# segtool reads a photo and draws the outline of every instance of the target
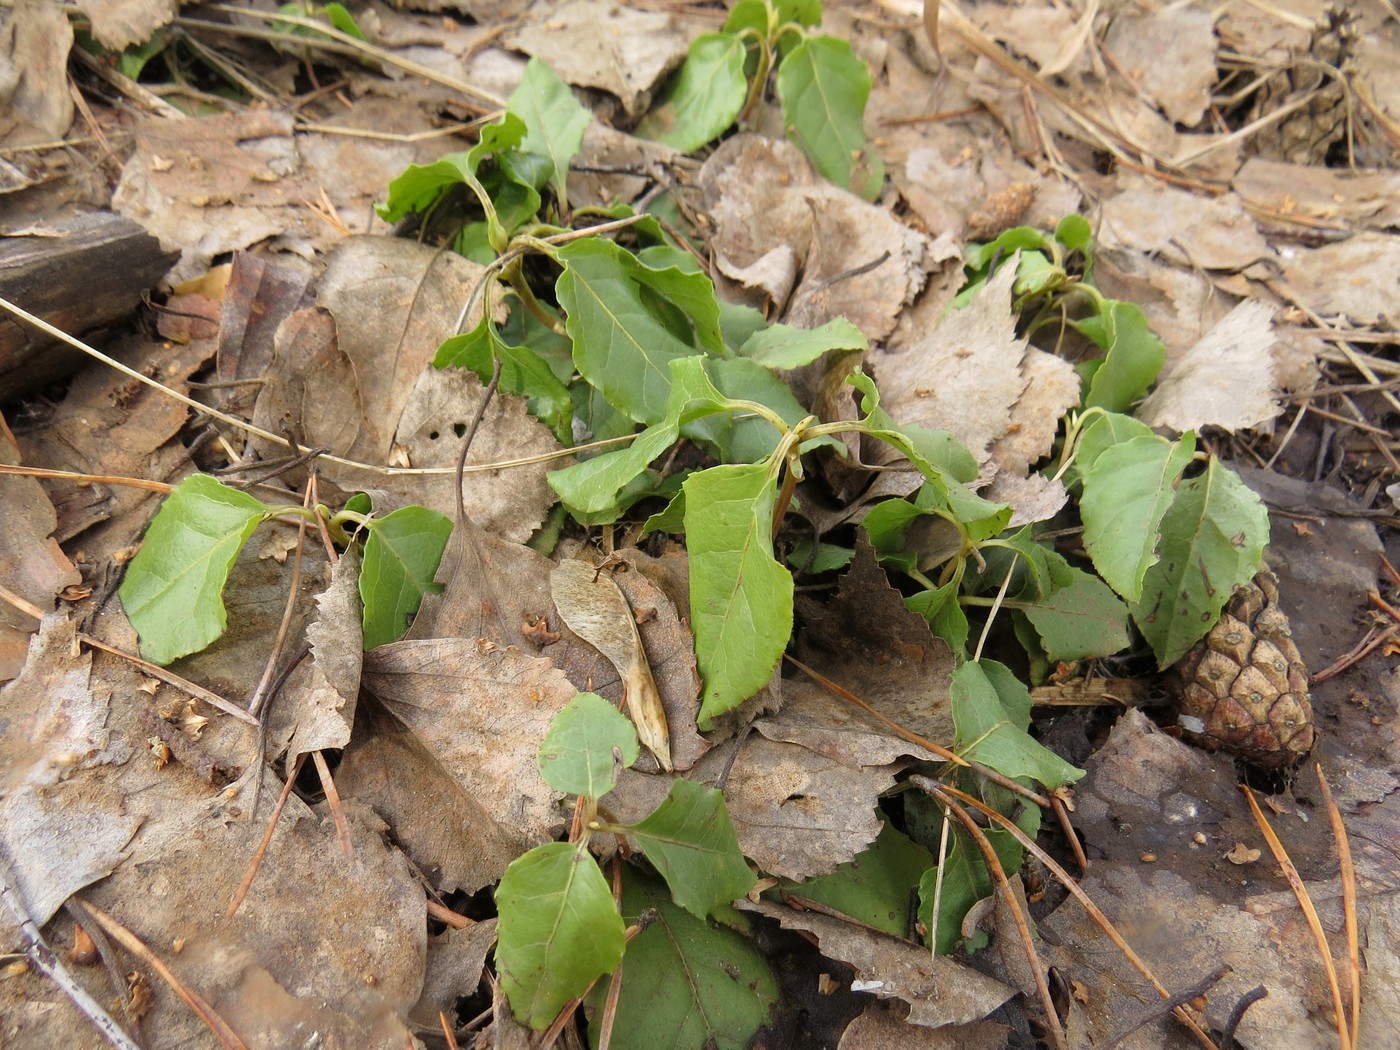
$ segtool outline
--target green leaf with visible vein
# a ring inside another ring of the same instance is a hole
[[[1155,654],[1162,670],[1174,663],[1213,626],[1236,587],[1250,581],[1258,571],[1262,554],[1269,537],[1269,517],[1261,500],[1235,474],[1212,457],[1203,474],[1180,483],[1174,502],[1162,520],[1160,560],[1146,572],[1141,600],[1131,604],[1132,617]]]
[[[967,661],[953,673],[950,688],[957,750],[966,758],[980,762],[1011,778],[1031,777],[1051,790],[1081,778],[1085,773],[1068,763],[1029,736],[1025,729],[1026,720],[1019,712],[1029,712],[1030,696],[1009,672],[1002,675],[998,669],[990,675],[978,661]],[[1000,694],[1003,689],[1008,693],[1004,700]]]
[[[611,1046],[615,1050],[682,1050],[705,1047],[715,1050],[747,1050],[759,1028],[768,1021],[779,996],[778,986],[766,960],[750,939],[733,929],[700,920],[673,903],[662,881],[623,865],[622,913],[628,923],[635,923],[644,911],[656,916],[627,946]],[[598,1050],[600,1018],[608,996],[608,982],[600,982],[590,994],[590,1046]]]
[[[692,42],[685,63],[658,103],[639,126],[636,133],[643,137],[657,139],[684,152],[692,152],[717,138],[734,123],[745,101],[747,90],[744,68],[746,49],[743,40],[735,34],[702,34]]]
[[[720,791],[683,779],[676,779],[664,801],[650,816],[626,829],[669,885],[675,903],[701,919],[748,893],[757,880],[744,859]]]
[[[166,498],[147,531],[142,547],[129,565],[119,592],[128,618],[138,633],[143,657],[163,666],[182,656],[202,650],[222,635],[228,623],[221,595],[231,567],[256,526],[277,512],[253,497],[223,485],[208,475],[194,474],[184,479]]]
[[[470,369],[484,382],[489,382],[496,359],[501,361],[500,388],[510,393],[526,398],[528,411],[547,425],[559,441],[568,443],[572,438],[571,427],[573,408],[571,395],[542,358],[528,347],[506,344],[487,317],[483,317],[473,330],[448,338],[439,348],[433,360],[433,367],[440,369],[455,367]]]
[[[920,900],[919,917],[925,928],[936,940],[933,951],[940,955],[950,954],[963,938],[961,930],[964,918],[973,904],[991,895],[994,889],[992,878],[980,849],[961,828],[954,826],[952,844],[944,863],[940,887],[938,867],[929,868],[919,882]],[[1006,872],[1019,871],[1024,849],[1009,831],[994,829],[984,832]],[[932,908],[936,897],[940,903],[939,915],[935,919]]]
[[[702,725],[738,705],[768,683],[791,634],[793,621],[793,581],[789,572],[774,559],[771,539],[777,487],[766,463],[743,465],[721,465],[689,476],[684,483],[686,535],[690,558],[692,628],[695,635],[698,665],[704,684],[699,720]]]
[[[874,199],[883,185],[883,163],[866,142],[863,124],[864,112],[872,84],[866,64],[856,56],[847,42],[833,37],[807,37],[784,57],[777,75],[777,89],[782,102],[784,124],[788,134],[809,157],[819,174],[867,199]]]
[[[1046,550],[1045,555],[1053,588],[1049,595],[1033,603],[1007,601],[1007,607],[1023,611],[1039,635],[1046,655],[1052,660],[1073,660],[1110,655],[1128,647],[1128,608],[1101,579],[1073,567],[1060,555]]]
[[[755,361],[771,369],[794,369],[810,363],[829,350],[864,350],[868,348],[868,341],[860,330],[845,317],[837,317],[816,329],[804,329],[778,323],[759,330],[746,340],[739,352],[741,356]]]
[[[420,506],[408,506],[369,522],[359,589],[364,606],[363,614],[364,646],[366,650],[397,640],[405,633],[425,594],[441,592],[442,586],[433,580],[452,529],[452,521],[444,515]]]
[[[610,523],[620,513],[617,494],[677,439],[681,425],[711,413],[727,411],[735,406],[714,387],[707,376],[702,359],[693,357],[674,360],[669,369],[672,379],[667,410],[661,421],[645,430],[627,447],[548,474],[549,482],[571,513],[582,524]]]
[[[911,893],[919,884],[921,876],[935,861],[930,851],[893,827],[887,820],[874,843],[832,872],[800,883],[782,879],[778,888],[780,893],[815,901],[861,923],[897,937],[908,936],[910,922],[909,908]]]
[[[1139,437],[1155,437],[1151,428],[1130,416],[1117,413],[1106,413],[1092,420],[1084,429],[1074,453],[1073,467],[1080,477],[1089,472],[1099,455],[1113,445]]]
[[[1098,572],[1111,587],[1130,602],[1140,598],[1145,571],[1158,560],[1159,525],[1175,497],[1176,484],[1195,453],[1195,434],[1187,431],[1178,442],[1169,442],[1155,435],[1134,438],[1103,450],[1084,476],[1080,510],[1084,524],[1083,542]]]
[[[530,58],[520,84],[509,98],[507,112],[521,117],[528,130],[521,149],[547,159],[549,166],[549,182],[563,208],[567,207],[565,186],[570,162],[580,149],[585,130],[592,119],[592,113],[579,103],[566,83],[558,77],[546,63],[537,58]]]
[[[1143,311],[1135,304],[1106,299],[1103,313],[1089,320],[1096,322],[1076,326],[1106,351],[1104,359],[1096,363],[1084,402],[1086,408],[1100,407],[1112,412],[1125,412],[1144,395],[1155,380],[1165,361],[1165,347],[1151,331]]]
[[[556,790],[597,800],[614,788],[619,761],[626,768],[638,759],[640,751],[638,737],[632,722],[614,704],[592,692],[581,692],[554,716],[537,757],[537,762],[542,778]]]
[[[625,925],[615,906],[610,887],[585,845],[556,842],[535,848],[509,864],[494,895],[499,914],[496,964],[515,1019],[536,1030],[547,1027],[566,1003],[584,994],[593,980],[616,969],[625,949]]]
[[[556,284],[557,295],[566,312],[566,328],[573,341],[574,363],[587,382],[602,391],[608,401],[640,423],[653,424],[664,418],[670,389],[669,362],[701,353],[702,344],[693,332],[684,337],[670,327],[657,305],[676,304],[665,295],[669,285],[693,292],[696,282],[709,285],[708,277],[674,270],[651,270],[614,242],[592,237],[562,247],[557,251],[564,268]]]

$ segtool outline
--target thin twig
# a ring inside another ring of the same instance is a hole
[[[38,927],[26,910],[5,859],[0,857],[0,896],[17,925],[24,943],[25,954],[31,965],[55,983],[70,999],[82,1014],[87,1017],[111,1045],[121,1050],[142,1050],[116,1021],[77,981],[45,941]]]
[[[248,869],[236,890],[225,913],[225,918],[232,918],[237,911],[249,891],[269,845],[277,823],[289,797],[306,757],[305,752],[298,755],[292,767],[289,771],[282,791],[267,824],[263,837],[254,853]],[[256,775],[261,776],[261,767]]]
[[[1347,1050],[1354,1045],[1343,1003],[1335,965],[1324,929],[1307,888],[1285,848],[1259,806],[1250,787],[1242,784],[1240,788],[1244,794],[1257,825],[1298,902],[1313,936],[1323,967],[1332,999],[1340,1045]]]
[[[1359,1045],[1361,999],[1358,920],[1355,867],[1347,833],[1339,809],[1334,800],[1320,763],[1316,763],[1315,770],[1339,853],[1339,868],[1348,953],[1349,988],[1351,1007],[1352,1050]]]
[[[77,632],[76,637],[80,642],[126,660],[144,673],[173,686],[231,716],[253,726],[258,724],[257,718],[238,706],[205,688],[161,667],[126,652],[83,632]]]
[[[311,753],[337,833],[337,837],[343,854],[347,859],[353,859],[354,851],[343,805],[328,765],[321,750]]]
[[[120,922],[90,902],[75,898],[76,904],[111,937],[153,970],[185,1002],[226,1050],[247,1050],[247,1046],[211,1005],[196,992],[184,984],[155,953]]]

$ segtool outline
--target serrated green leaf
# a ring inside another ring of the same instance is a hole
[[[662,882],[625,865],[623,872],[622,912],[629,924],[650,909],[656,918],[628,944],[611,1043],[612,1050],[693,1050],[706,1046],[716,1050],[747,1050],[760,1026],[767,1023],[780,992],[765,958],[749,938],[734,930],[702,921],[672,903]],[[604,981],[590,995],[590,1046],[598,1048],[599,1018],[609,991]]]
[[[520,116],[528,130],[521,148],[548,160],[548,180],[563,208],[567,208],[565,185],[570,162],[580,149],[585,130],[592,119],[592,113],[579,103],[568,86],[540,58],[530,58],[521,82],[508,99],[507,112]],[[519,176],[524,174],[517,165],[514,172]]]
[[[744,70],[746,50],[743,40],[735,34],[701,34],[692,42],[686,61],[660,100],[638,127],[637,134],[643,137],[657,139],[684,152],[692,152],[717,138],[735,122],[745,102],[747,86]]]
[[[565,793],[598,799],[614,788],[619,758],[622,767],[629,767],[638,759],[640,750],[637,734],[632,722],[612,703],[592,692],[581,692],[554,716],[537,757],[538,766],[542,777],[550,786]]]
[[[1101,332],[1090,326],[1075,325],[1105,350],[1105,356],[1093,373],[1084,402],[1085,408],[1100,407],[1112,412],[1124,412],[1144,396],[1162,368],[1165,358],[1165,347],[1151,330],[1144,314],[1136,304],[1106,299]]]
[[[774,559],[771,539],[777,487],[765,463],[744,465],[722,465],[689,475],[683,486],[686,500],[685,525],[690,558],[691,608],[699,668],[704,684],[699,719],[702,725],[737,706],[764,686],[770,679],[791,634],[793,618],[793,582],[790,573]]]
[[[1028,735],[1015,712],[1009,711],[999,694],[997,686],[1008,687],[1001,676],[994,682],[978,661],[967,661],[953,673],[950,690],[957,748],[964,757],[984,764],[1011,778],[1031,777],[1050,790],[1079,779],[1084,773],[1047,749]]]
[[[924,872],[934,864],[934,858],[927,848],[913,841],[885,821],[874,843],[832,872],[800,883],[782,879],[777,889],[780,893],[815,901],[863,924],[898,937],[908,936],[911,923],[910,907],[913,894]]]
[[[774,324],[756,332],[744,342],[739,352],[741,356],[757,362],[770,369],[794,369],[810,363],[829,350],[864,350],[868,348],[868,341],[858,328],[844,317],[837,317],[816,329],[804,329],[782,324]]]
[[[424,594],[441,592],[442,587],[434,578],[453,526],[451,518],[421,506],[408,506],[395,511],[383,518],[369,522],[359,589],[364,606],[363,615],[364,646],[366,650],[400,639],[409,626],[410,617],[420,608]]]
[[[864,62],[855,55],[848,42],[832,37],[807,37],[787,54],[778,69],[777,84],[786,131],[825,178],[869,200],[875,198],[883,184],[883,163],[879,155],[871,150],[864,136],[863,117],[871,86],[870,74]]]
[[[205,474],[190,474],[167,496],[148,529],[140,550],[128,566],[119,592],[126,614],[139,635],[142,656],[162,666],[180,657],[204,649],[224,633],[228,619],[221,595],[232,565],[257,525],[277,512],[244,492],[226,487]]]
[[[626,829],[666,881],[676,904],[702,919],[724,905],[746,895],[757,880],[746,863],[724,803],[722,792],[684,779],[676,779],[664,801],[650,816]]]
[[[1051,660],[1071,660],[1110,655],[1129,646],[1128,608],[1101,579],[1070,566],[1060,555],[1046,552],[1054,588],[1048,596],[1033,603],[1007,601],[1007,607],[1021,610],[1031,622],[1040,638],[1046,654]]]
[[[610,972],[621,962],[625,945],[625,925],[613,902],[611,888],[585,846],[561,842],[538,846],[509,864],[494,894],[499,914],[496,965],[515,1019],[536,1030],[547,1027],[566,1003],[584,994],[594,979]]]
[[[961,829],[955,827],[950,837],[951,846],[943,865],[944,872],[940,888],[937,867],[927,869],[920,881],[920,921],[935,938],[934,953],[940,955],[950,954],[962,939],[961,927],[965,916],[973,904],[993,893],[992,878],[980,849]],[[1020,870],[1024,847],[1006,830],[991,830],[985,832],[1004,869],[1009,872]],[[936,922],[933,913],[933,906],[936,896],[940,907]]]
[[[543,422],[561,442],[568,443],[572,440],[573,403],[570,393],[544,360],[528,347],[510,345],[501,338],[488,318],[484,317],[471,331],[450,337],[439,348],[433,360],[434,368],[458,367],[471,370],[484,382],[489,382],[496,358],[501,362],[499,388],[526,399],[528,411]]]
[[[1261,500],[1235,474],[1212,457],[1202,475],[1182,481],[1161,525],[1160,560],[1146,572],[1141,600],[1131,605],[1133,620],[1152,647],[1160,668],[1168,668],[1214,625],[1235,587],[1250,581],[1258,571],[1262,554],[1269,537],[1269,517]]]
[[[1080,510],[1084,524],[1083,542],[1101,577],[1126,600],[1135,601],[1141,597],[1143,579],[1148,567],[1156,562],[1160,523],[1175,497],[1175,487],[1195,453],[1195,435],[1189,431],[1174,443],[1155,436],[1134,438],[1105,449],[1084,476]]]
[[[676,304],[673,296],[704,298],[697,285],[709,286],[708,296],[713,302],[713,287],[704,275],[649,269],[629,252],[608,240],[589,238],[559,248],[559,258],[564,267],[555,287],[559,300],[566,312],[566,327],[574,344],[574,360],[580,374],[615,406],[640,423],[654,424],[664,418],[670,387],[669,363],[702,352],[701,336],[683,338],[669,327],[656,302]],[[716,304],[714,318],[714,338],[718,341],[718,309]]]

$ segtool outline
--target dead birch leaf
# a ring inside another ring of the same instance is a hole
[[[1266,423],[1282,412],[1271,350],[1277,340],[1272,329],[1273,307],[1258,300],[1245,300],[1216,325],[1170,370],[1139,408],[1136,416],[1151,427],[1165,426],[1179,432],[1214,424],[1230,432]]]
[[[1122,12],[1115,14],[1103,44],[1130,80],[1155,100],[1169,119],[1178,124],[1193,128],[1199,124],[1209,105],[1211,91],[1217,80],[1215,17],[1207,10],[1172,7],[1141,14]]]
[[[291,758],[318,750],[344,748],[350,738],[359,690],[363,654],[360,599],[357,587],[360,563],[356,547],[349,548],[333,568],[330,586],[315,598],[318,619],[305,629],[311,649],[308,659],[288,683],[273,713],[279,722],[290,722],[293,727],[288,752]]]
[[[760,914],[779,923],[783,928],[804,930],[817,936],[822,954],[851,964],[863,988],[883,999],[896,998],[910,1004],[908,1023],[935,1028],[951,1024],[964,1024],[984,1018],[1015,994],[1015,990],[950,958],[931,954],[927,949],[848,922],[812,912],[800,912],[764,900],[755,904],[743,899],[735,904],[742,911]]]
[[[402,641],[379,647],[366,654],[363,682],[417,737],[466,794],[475,798],[515,856],[554,838],[562,819],[556,804],[561,797],[540,779],[535,758],[555,714],[575,695],[576,689],[550,661],[472,639],[441,639]]]
[[[640,739],[666,771],[672,771],[668,723],[637,628],[633,612],[608,569],[598,568],[579,560],[560,562],[551,575],[551,592],[561,619],[578,635],[599,650],[613,665],[622,679],[624,703],[635,725]]]
[[[1104,201],[1100,237],[1103,248],[1125,247],[1159,255],[1171,262],[1209,270],[1237,271],[1275,255],[1239,199],[1233,192],[1206,199],[1184,190],[1156,185],[1125,191]]]

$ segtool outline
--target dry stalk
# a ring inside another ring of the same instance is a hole
[[[1300,905],[1322,961],[1335,1012],[1339,1044],[1342,1050],[1355,1050],[1355,1018],[1349,1023],[1344,1007],[1335,965],[1324,929],[1305,883],[1299,874],[1286,849],[1259,806],[1251,789],[1246,785],[1240,785],[1255,821]],[[1341,823],[1339,817],[1333,827]]]
[[[247,1050],[247,1046],[211,1005],[196,992],[184,984],[139,938],[113,917],[89,902],[73,897],[74,904],[110,937],[157,973],[207,1027],[221,1045],[230,1050]]]

